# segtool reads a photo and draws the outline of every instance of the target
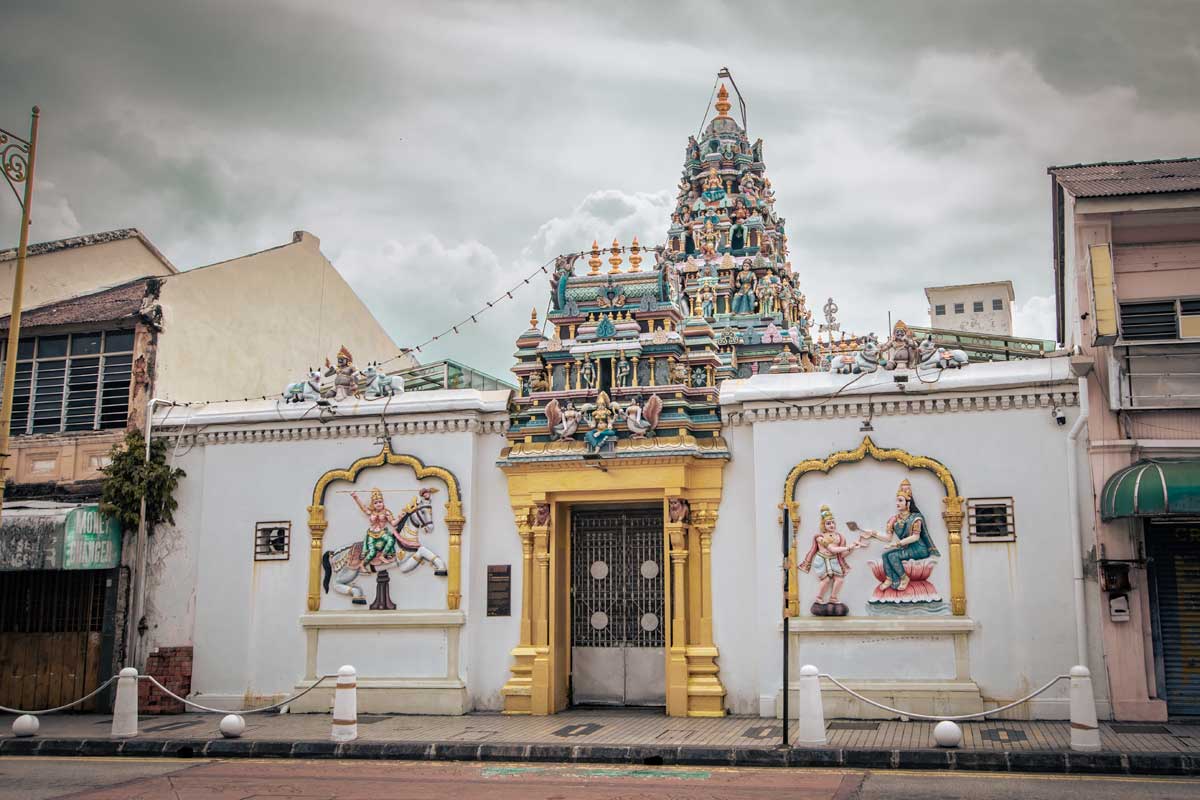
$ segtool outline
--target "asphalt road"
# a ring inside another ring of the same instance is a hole
[[[1032,800],[1176,800],[1200,798],[1200,779],[1174,778],[1045,776],[983,773],[757,769],[376,761],[189,760],[106,758],[0,758],[0,800],[40,800],[63,797],[93,800],[246,800],[250,798],[293,798],[297,800],[446,800],[651,800],[873,800],[961,798]]]

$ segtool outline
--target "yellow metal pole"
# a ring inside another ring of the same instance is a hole
[[[27,248],[38,129],[40,109],[35,105],[32,110],[31,131],[29,143],[29,154],[24,184],[21,225],[16,266],[4,374],[2,404],[0,408],[0,513],[3,507],[3,492],[7,482],[7,463],[9,455],[12,408],[15,383],[16,359],[20,334],[20,325],[23,294],[23,277]]]

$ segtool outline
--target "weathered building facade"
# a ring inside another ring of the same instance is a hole
[[[1150,720],[1200,713],[1200,681],[1196,666],[1200,653],[1200,619],[1195,608],[1200,589],[1200,341],[1200,159],[1051,167],[1059,340],[1071,349],[1088,407],[1087,437],[1092,481],[1088,514],[1097,531],[1092,569],[1099,578],[1102,600],[1101,631],[1115,714],[1119,719]]]
[[[124,229],[35,245],[29,248],[7,467],[0,564],[0,704],[16,707],[57,705],[87,692],[134,655],[133,647],[150,624],[141,618],[141,585],[154,589],[152,574],[140,584],[134,576],[148,573],[135,537],[98,512],[104,468],[128,431],[144,429],[152,398],[172,409],[171,402],[274,393],[286,374],[269,366],[282,362],[309,362],[316,368],[336,351],[320,336],[295,337],[292,330],[305,319],[315,332],[354,323],[354,334],[344,340],[364,361],[390,359],[396,368],[411,364],[341,277],[320,252],[316,237],[299,231],[287,245],[209,267],[179,272],[137,229]],[[0,265],[11,270],[14,251],[0,252]],[[8,316],[0,318],[0,330],[8,331]]]

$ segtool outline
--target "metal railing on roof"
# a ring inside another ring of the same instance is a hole
[[[1032,339],[994,334],[975,333],[928,327],[910,326],[910,331],[919,340],[930,334],[939,345],[965,350],[972,361],[1000,361],[1029,359],[1045,357],[1056,349],[1055,341]]]
[[[398,373],[403,379],[406,391],[421,391],[451,389],[504,390],[515,390],[515,386],[476,369],[450,359],[445,359],[403,370]]]

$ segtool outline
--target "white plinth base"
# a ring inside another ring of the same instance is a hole
[[[358,677],[357,682],[357,714],[464,715],[469,709],[467,690],[462,680],[438,679],[395,679]],[[291,713],[331,713],[333,706],[334,687],[323,685],[290,704]],[[301,683],[294,688],[297,693],[308,685]]]
[[[986,708],[979,687],[972,681],[861,681],[842,681],[852,689],[876,701],[892,707],[919,714],[953,716],[981,712]],[[825,719],[893,719],[897,716],[863,702],[822,679],[822,702]],[[799,705],[799,683],[793,681],[789,701],[789,713],[795,718]],[[775,718],[782,717],[782,696],[780,692],[776,698]]]

